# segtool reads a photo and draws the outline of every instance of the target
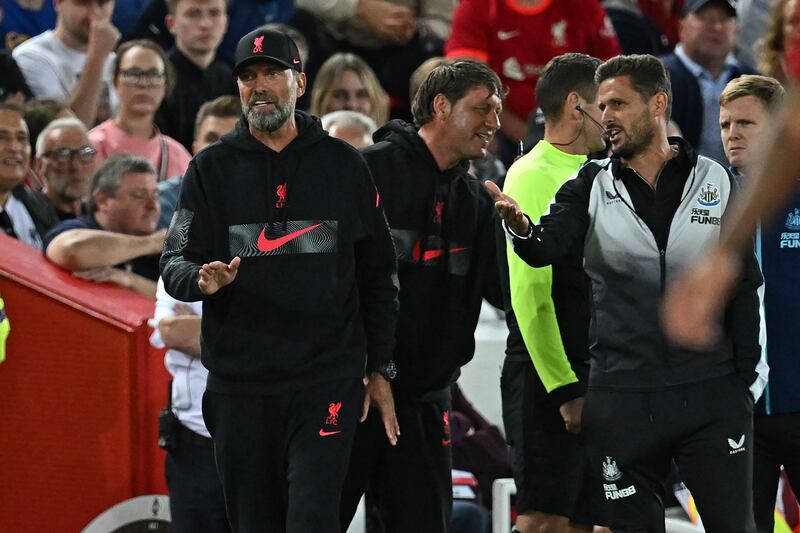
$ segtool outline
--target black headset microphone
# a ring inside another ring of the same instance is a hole
[[[599,129],[605,133],[606,128],[589,114],[581,107],[580,103],[576,103],[574,108],[585,117],[595,124]]]
[[[587,118],[599,128],[605,136],[606,129],[601,123],[596,120],[582,108],[579,102],[574,103],[574,109],[578,111],[583,116]],[[568,146],[574,143],[580,136],[583,129],[585,125],[582,124],[581,128],[576,135],[571,141],[567,143],[563,143],[551,142],[550,144],[557,146]]]

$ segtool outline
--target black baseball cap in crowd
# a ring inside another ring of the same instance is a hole
[[[683,15],[684,17],[690,13],[696,13],[705,6],[710,3],[717,3],[726,7],[732,16],[736,17],[736,0],[688,0],[683,7]]]
[[[235,65],[232,73],[237,76],[243,67],[254,62],[261,61],[277,63],[287,68],[302,72],[302,64],[297,46],[289,36],[279,31],[271,30],[256,29],[242,37],[237,44],[235,55]]]

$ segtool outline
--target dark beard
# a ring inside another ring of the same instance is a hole
[[[655,129],[654,125],[647,115],[645,111],[636,122],[631,126],[630,135],[626,135],[627,139],[626,143],[616,149],[612,148],[612,153],[616,156],[628,160],[644,151],[651,143],[655,136]]]

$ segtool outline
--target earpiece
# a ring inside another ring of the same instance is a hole
[[[605,131],[605,127],[599,122],[586,112],[581,106],[579,102],[575,102],[574,109],[580,113],[584,118],[587,118],[599,128],[603,131]]]

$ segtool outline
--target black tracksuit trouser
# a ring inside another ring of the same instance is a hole
[[[669,472],[672,459],[677,464],[682,480],[692,493],[706,531],[710,533],[755,533],[752,509],[753,399],[746,384],[734,374],[659,391],[641,392],[590,390],[586,396],[582,420],[583,431],[589,445],[591,467],[602,476],[602,495],[613,532],[661,533],[665,531],[663,483]]]
[[[353,440],[363,404],[364,386],[360,378],[316,385],[305,389],[277,395],[235,395],[206,391],[203,398],[203,416],[213,440],[217,467],[223,487],[227,516],[235,533],[339,533],[339,501]]]
[[[754,494],[754,514],[759,533],[772,533],[774,529],[774,513],[778,483],[782,465],[796,496],[800,493],[800,413],[788,413],[772,415],[756,415],[754,424],[755,440],[753,488]]]
[[[452,509],[452,463],[449,424],[450,401],[448,392],[446,400],[414,402],[395,396],[396,411],[401,433],[395,446],[389,445],[379,413],[372,409],[367,419],[358,428],[346,480],[342,491],[341,510],[342,531],[346,530],[354,515],[361,495],[368,491],[371,500],[377,504],[385,533],[445,533],[449,532]]]

